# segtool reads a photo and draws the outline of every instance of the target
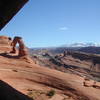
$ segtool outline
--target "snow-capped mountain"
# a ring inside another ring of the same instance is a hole
[[[96,47],[100,47],[100,44],[98,43],[93,43],[89,42],[91,43],[75,43],[64,45],[62,46],[65,47],[92,47],[90,46]]]

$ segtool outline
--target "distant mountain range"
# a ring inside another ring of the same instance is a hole
[[[100,54],[100,44],[98,43],[75,43],[71,44],[68,44],[57,47],[43,48],[30,48],[29,51],[32,55],[33,53],[36,54],[43,52],[49,51],[50,52],[54,54],[60,53],[64,53],[62,52],[69,50],[74,51],[78,51],[83,52],[96,54]]]
[[[100,44],[99,43],[95,43],[89,42],[91,43],[75,43],[63,45],[62,47],[100,47]]]

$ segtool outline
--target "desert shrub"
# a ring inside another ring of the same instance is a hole
[[[55,95],[56,91],[55,90],[51,90],[46,94],[51,97]]]
[[[29,92],[28,95],[28,97],[32,99],[33,100],[35,100],[35,98],[32,92]]]

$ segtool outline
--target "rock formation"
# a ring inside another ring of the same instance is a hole
[[[4,36],[0,36],[0,50],[3,54],[6,50],[6,52],[10,52],[11,50],[11,44],[12,40],[11,37]]]
[[[11,37],[4,36],[0,36],[0,45],[7,46],[11,44],[11,39],[12,41]]]
[[[87,61],[91,63],[90,70],[98,71],[98,72],[100,71],[96,69],[100,69],[95,66],[98,64],[100,65],[100,56],[99,55],[87,53],[75,51],[67,51],[67,55],[69,55],[76,59],[78,59],[82,61]]]
[[[18,42],[19,45],[19,52],[18,56],[21,56],[19,57],[28,55],[28,53],[24,43],[21,37],[16,36],[16,38],[15,36],[11,44],[13,48],[12,47],[13,51],[12,49],[11,53],[16,53],[16,46]]]

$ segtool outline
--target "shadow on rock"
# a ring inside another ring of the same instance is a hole
[[[19,56],[13,55],[14,56],[7,54],[9,53],[0,53],[0,57],[1,56],[8,58],[19,59]]]
[[[18,91],[6,83],[4,81],[0,80],[0,100],[32,100],[32,99]]]

